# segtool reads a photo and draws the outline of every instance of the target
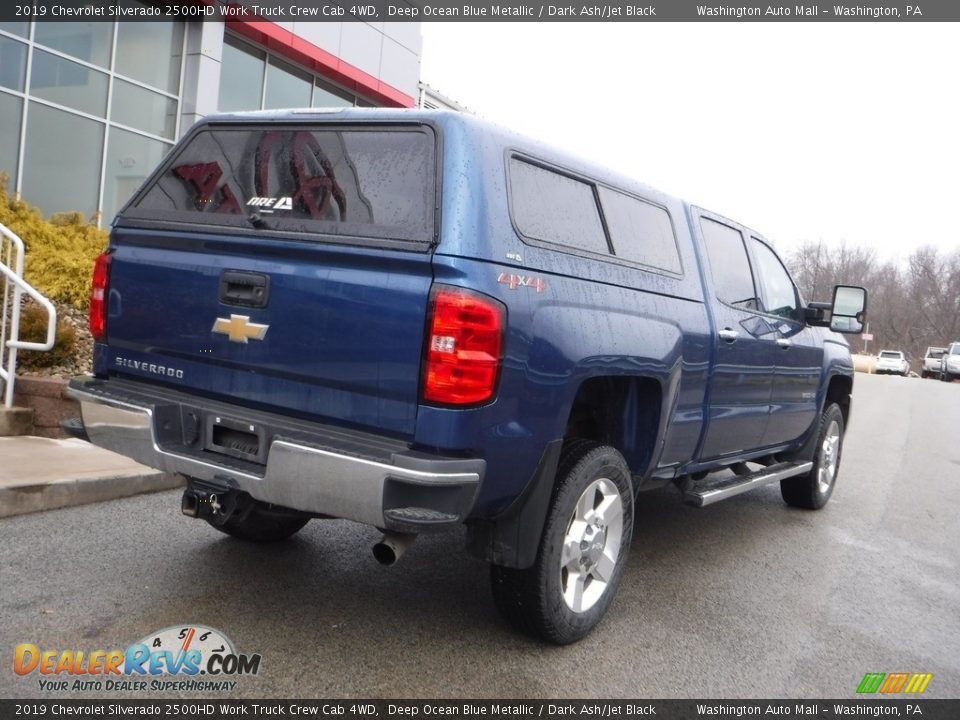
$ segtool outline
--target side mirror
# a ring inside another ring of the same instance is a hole
[[[835,287],[831,311],[830,329],[836,332],[845,333],[862,333],[864,326],[864,319],[867,303],[867,292],[863,287],[839,285]]]
[[[811,302],[805,309],[805,320],[808,325],[822,327],[827,327],[836,332],[853,334],[862,333],[867,302],[867,292],[863,287],[838,285],[834,289],[833,303]]]

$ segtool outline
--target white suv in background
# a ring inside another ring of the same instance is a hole
[[[875,369],[875,374],[898,374],[906,377],[910,371],[910,367],[902,351],[882,350],[879,355]]]
[[[955,342],[950,344],[948,349],[941,358],[941,379],[947,382],[951,382],[955,378],[960,377],[960,342]]]

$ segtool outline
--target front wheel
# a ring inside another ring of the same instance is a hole
[[[826,407],[820,418],[816,443],[814,450],[813,467],[808,474],[782,480],[780,484],[783,499],[789,506],[811,509],[820,509],[827,503],[833,491],[840,463],[844,430],[844,417],[838,404],[832,403]]]
[[[557,483],[534,565],[526,570],[491,566],[491,577],[494,600],[501,614],[519,630],[556,644],[569,644],[584,637],[599,623],[610,605],[622,578],[632,537],[633,515],[633,497],[630,471],[623,457],[616,449],[590,441],[574,440],[564,446],[557,472]]]

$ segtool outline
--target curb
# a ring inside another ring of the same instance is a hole
[[[0,489],[0,518],[99,502],[178,488],[185,486],[185,479],[179,474],[155,472],[135,475],[125,474],[86,479],[67,478],[39,483],[7,486]]]

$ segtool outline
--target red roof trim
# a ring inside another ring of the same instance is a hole
[[[414,98],[352,65],[270,21],[260,20],[255,21],[231,19],[226,21],[226,26],[235,32],[266,47],[272,52],[294,61],[360,95],[388,107],[415,107]]]

